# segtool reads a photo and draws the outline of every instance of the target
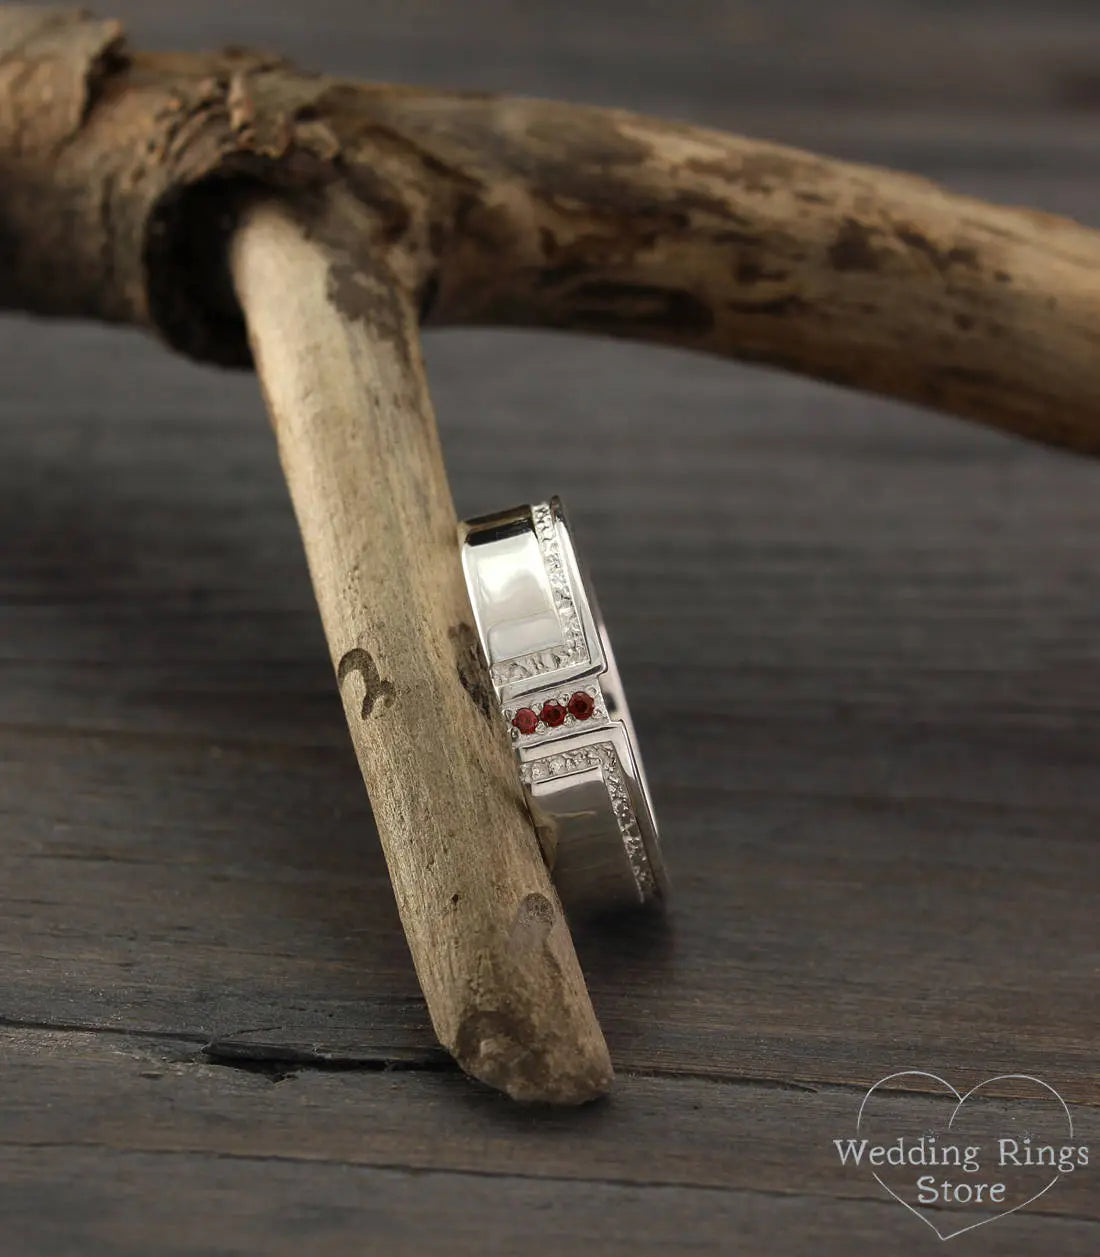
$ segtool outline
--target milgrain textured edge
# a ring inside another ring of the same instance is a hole
[[[552,510],[548,504],[542,503],[531,506],[533,528],[544,562],[556,611],[562,626],[563,646],[508,659],[493,665],[491,671],[494,684],[503,686],[534,679],[566,668],[590,662],[590,655],[563,557]]]
[[[455,516],[420,356],[413,305],[379,256],[371,266],[352,265],[331,238],[333,219],[349,211],[336,195],[306,226],[284,207],[264,201],[244,211],[230,248],[233,274],[301,533],[359,764],[370,795],[406,934],[437,1036],[467,1072],[521,1100],[578,1103],[606,1092],[612,1076],[608,1052],[584,983],[569,932],[525,808],[515,762],[474,631],[460,563]],[[358,228],[367,239],[376,225],[360,212]]]
[[[524,762],[521,767],[522,780],[527,784],[564,777],[587,768],[599,769],[607,788],[632,872],[642,898],[646,899],[656,891],[656,884],[628,787],[613,742],[603,742],[579,748],[569,748]]]

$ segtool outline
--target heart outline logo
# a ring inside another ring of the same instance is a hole
[[[1003,1081],[1020,1080],[1035,1083],[1049,1092],[1057,1099],[1065,1114],[1070,1140],[1074,1137],[1072,1115],[1063,1097],[1049,1084],[1035,1076],[1023,1074],[1002,1074],[983,1080],[963,1095],[945,1079],[928,1071],[918,1070],[902,1070],[888,1075],[874,1084],[864,1097],[857,1115],[856,1130],[858,1135],[866,1106],[872,1095],[887,1082],[902,1077],[922,1077],[934,1080],[955,1096],[957,1102],[945,1127],[950,1132],[954,1120],[965,1103],[973,1094],[989,1084]],[[872,1176],[886,1192],[924,1223],[944,1242],[1019,1211],[1040,1198],[1056,1184],[1061,1176],[1058,1172],[1041,1190],[1023,1202],[976,1222],[944,1234],[935,1223],[893,1190],[873,1169]]]

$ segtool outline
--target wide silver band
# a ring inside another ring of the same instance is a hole
[[[647,902],[662,897],[666,888],[655,820],[625,696],[597,604],[583,578],[560,502],[555,498],[548,503],[520,507],[465,522],[462,531],[462,558],[473,614],[499,702],[513,739],[529,806],[561,898],[568,908],[585,912]]]

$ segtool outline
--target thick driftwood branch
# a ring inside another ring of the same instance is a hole
[[[526,812],[510,744],[498,716],[456,555],[456,522],[418,346],[415,311],[384,264],[354,266],[340,246],[326,246],[364,216],[323,210],[304,227],[279,205],[263,203],[246,212],[231,245],[232,268],[297,516],[356,754],[370,794],[407,937],[437,1034],[465,1070],[521,1099],[578,1102],[598,1096],[611,1084],[611,1066],[566,925]]]
[[[1083,452],[1100,451],[1100,234],[1046,214],[990,206],[910,176],[837,162],[763,143],[606,110],[551,103],[350,84],[298,72],[276,59],[244,53],[186,56],[131,53],[115,24],[19,8],[0,11],[0,305],[153,325],[177,347],[205,359],[247,363],[247,339],[225,275],[222,243],[230,226],[224,183],[257,181],[307,199],[337,181],[377,214],[381,233],[358,244],[361,256],[384,254],[433,322],[520,323],[586,329],[654,340],[765,362],[928,405]]]

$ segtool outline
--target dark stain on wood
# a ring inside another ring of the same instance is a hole
[[[533,1055],[527,1046],[534,1040],[527,1009],[515,1005],[505,1008],[474,1008],[461,1019],[452,1052],[465,1069],[521,1101],[545,1094],[552,1066],[549,1054],[542,1052]],[[547,963],[549,981],[560,985],[562,974],[549,939],[556,915],[553,905],[540,893],[526,895],[518,906],[509,941],[512,946],[540,948]],[[559,1092],[562,1102],[582,1103],[604,1093],[610,1080],[594,1065],[586,1070],[574,1069],[572,1076],[573,1093],[571,1097]]]
[[[828,251],[829,264],[838,272],[874,272],[880,270],[881,252],[873,246],[873,239],[879,232],[854,218],[846,217]]]
[[[407,365],[410,361],[408,339],[404,313],[397,294],[396,281],[387,275],[369,273],[345,257],[336,257],[330,265],[327,294],[334,307],[350,321],[363,323],[370,328],[374,337],[391,348],[400,361]]]
[[[540,893],[535,892],[525,895],[517,907],[510,935],[512,945],[521,948],[541,947],[546,941],[555,923],[556,915],[553,905],[547,897]]]
[[[992,381],[997,378],[992,371],[955,365],[948,365],[938,369],[937,374],[943,381],[979,387],[988,387]]]
[[[337,673],[338,686],[342,689],[345,678],[355,672],[361,676],[364,686],[364,696],[361,708],[361,716],[365,721],[371,714],[380,702],[384,707],[392,704],[396,698],[396,688],[390,680],[382,678],[374,658],[367,650],[357,647],[345,653],[339,662]]]
[[[740,187],[751,193],[769,193],[776,185],[788,185],[806,175],[812,168],[815,172],[821,164],[811,157],[789,152],[764,150],[742,154],[739,160],[726,159],[692,158],[686,161],[683,168],[692,173]]]
[[[444,252],[451,238],[451,232],[448,224],[438,217],[433,217],[428,230],[428,246],[431,256],[438,260]]]
[[[617,127],[607,125],[606,119],[596,110],[561,110],[556,116],[532,118],[525,129],[526,140],[545,146],[547,153],[555,158],[567,150],[572,168],[604,173],[611,168],[635,168],[641,166],[651,157],[652,149],[648,143],[626,134]]]
[[[440,284],[438,272],[434,270],[423,282],[418,292],[417,299],[418,318],[422,324],[429,322],[438,298]]]
[[[361,202],[370,208],[378,220],[378,229],[381,240],[388,244],[396,243],[408,230],[412,221],[412,214],[396,188],[370,167],[360,162],[341,163],[341,172],[348,187]]]
[[[457,236],[491,254],[504,255],[519,242],[519,232],[511,214],[501,206],[486,204],[478,194],[466,193],[458,199],[455,210],[455,231]]]
[[[779,151],[760,151],[745,154],[732,178],[746,191],[752,193],[770,193],[776,186],[787,187],[803,178],[810,167],[817,169],[820,164],[811,159]]]
[[[721,245],[738,245],[753,248],[760,248],[763,242],[760,232],[749,229],[724,228],[710,233],[709,238],[713,243]]]
[[[598,169],[575,166],[564,157],[548,171],[543,169],[532,191],[563,216],[581,216],[586,223],[595,218],[614,222],[632,233],[647,224],[663,234],[674,234],[691,228],[695,217],[711,218],[719,222],[729,222],[732,216],[729,200],[718,191],[711,193],[699,187],[675,185],[656,190],[643,181],[633,182],[625,177],[614,179]]]
[[[558,265],[550,266],[540,270],[534,281],[538,288],[545,289],[559,287],[591,272],[591,262],[582,257],[575,257]]]
[[[691,158],[683,163],[683,170],[698,175],[719,180],[728,181],[737,174],[737,166],[731,161],[724,161],[705,158]]]
[[[450,629],[448,634],[453,647],[458,678],[463,688],[486,720],[492,722],[496,704],[487,663],[477,633],[469,623],[462,622]]]
[[[751,286],[761,282],[774,281],[778,282],[787,278],[787,272],[782,270],[770,269],[757,258],[751,257],[742,257],[737,264],[735,273],[738,283],[745,286]]]
[[[928,239],[922,232],[910,226],[898,226],[895,232],[897,239],[908,248],[926,257],[939,272],[944,273],[949,269],[956,266],[974,270],[980,269],[980,260],[975,249],[968,246],[954,246],[948,249],[941,248]]]
[[[453,1048],[455,1057],[474,1074],[522,1099],[525,1093],[536,1093],[544,1088],[548,1080],[545,1060],[524,1049],[523,1044],[531,1042],[532,1034],[523,1013],[515,1009],[479,1009],[467,1015],[460,1025]]]
[[[810,304],[797,294],[787,294],[769,300],[726,302],[725,307],[736,314],[759,315],[775,317],[804,314],[810,310]]]
[[[627,283],[609,279],[588,281],[577,286],[570,295],[570,305],[584,321],[591,325],[641,325],[665,329],[677,336],[703,337],[714,328],[714,313],[706,302],[689,292],[655,286]]]

